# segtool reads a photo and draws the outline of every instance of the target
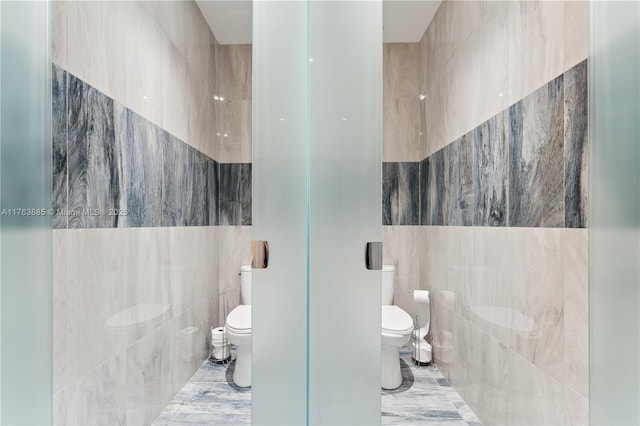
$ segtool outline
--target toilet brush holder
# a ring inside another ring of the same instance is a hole
[[[230,350],[230,345],[225,333],[223,327],[218,327],[216,328],[212,328],[211,333],[211,352],[210,361],[213,363],[224,363],[230,360],[231,355]]]

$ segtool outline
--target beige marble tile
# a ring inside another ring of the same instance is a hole
[[[509,36],[509,90],[508,98],[509,105],[516,102],[562,73],[564,69],[564,3],[551,1],[516,1],[507,3],[509,8],[508,28]]]
[[[393,264],[396,268],[395,272],[394,305],[398,306],[413,316],[415,312],[413,301],[413,290],[420,289],[420,268],[419,255],[421,235],[419,226],[383,226],[383,264]]]
[[[68,20],[68,3],[65,1],[55,1],[50,3],[51,5],[50,11],[51,21],[51,43],[52,41],[51,54],[52,62],[65,69],[67,69],[67,42]]]
[[[417,97],[420,84],[419,68],[420,54],[420,43],[384,43],[383,48],[383,97],[389,99],[403,97],[413,98]]]
[[[440,7],[443,13],[443,24],[440,31],[436,33],[436,39],[441,44],[444,49],[444,54],[443,58],[445,62],[449,60],[457,50],[461,46],[469,39],[480,24],[482,15],[481,1],[475,0],[467,1],[445,0]]]
[[[481,97],[486,76],[494,72],[493,68],[482,70],[483,51],[481,42],[483,29],[479,28],[456,48],[445,68],[448,77],[446,80],[445,95],[448,99],[446,104],[443,137],[445,143],[451,142],[473,128],[480,117],[478,97]]]
[[[564,424],[569,425],[584,426],[589,425],[589,400],[585,397],[565,387],[563,397],[563,402],[565,410],[564,415]]]
[[[446,240],[446,262],[439,267],[445,267],[445,281],[444,290],[451,292],[455,295],[455,299],[450,307],[459,315],[468,309],[468,300],[464,296],[469,294],[473,276],[472,266],[473,254],[473,242],[472,231],[470,227],[446,227],[443,233]]]
[[[425,95],[425,104],[427,141],[426,152],[427,156],[434,153],[451,142],[444,133],[450,120],[448,117],[449,106],[451,101],[448,91],[450,77],[444,68],[435,72],[433,78],[429,78]]]
[[[196,4],[187,1],[141,2],[68,1],[55,6],[53,31],[54,57],[65,62],[64,66],[67,70],[150,121],[211,156],[215,154],[215,120],[213,108],[213,92],[215,75],[214,48],[215,40]]]
[[[508,229],[495,227],[473,227],[468,229],[470,233],[469,240],[473,247],[473,259],[470,263],[470,271],[469,286],[460,295],[463,301],[461,314],[485,333],[493,336],[504,343],[509,329],[509,324],[505,324],[505,317],[504,313],[509,306],[510,301],[508,296],[511,283],[507,278],[507,270],[509,261],[508,240]]]
[[[564,315],[563,278],[563,229],[539,228],[509,228],[508,243],[509,263],[507,271],[507,278],[510,283],[509,306],[510,310],[505,313],[510,323],[507,345],[542,370],[559,380],[563,379],[564,345],[564,328],[563,319]]]
[[[588,397],[589,375],[589,349],[588,340],[589,336],[588,269],[588,231],[584,229],[567,229],[563,231],[564,254],[564,383],[568,389],[579,394],[583,397]]]
[[[420,102],[418,96],[410,97],[384,99],[383,104],[383,161],[393,161],[397,162],[412,161],[421,161],[424,157],[420,158],[422,154],[420,132]]]
[[[544,372],[514,351],[507,351],[507,359],[505,365],[507,372],[507,380],[505,390],[507,394],[507,419],[506,424],[529,425],[562,425],[564,420],[563,389],[562,383]]]
[[[55,392],[53,403],[54,424],[76,425],[97,424],[151,424],[177,391],[184,385],[208,355],[208,319],[203,316],[203,303],[198,303],[190,310],[167,322],[99,366],[89,371],[73,384]]]
[[[139,2],[147,12],[162,30],[167,37],[169,42],[184,56],[188,53],[186,48],[187,44],[186,33],[189,23],[195,20],[202,19],[199,9],[191,7],[188,1],[180,0],[171,0],[158,2],[142,1]]]
[[[166,277],[162,268],[163,247],[161,233],[147,231],[154,228],[142,228],[134,230],[93,229],[89,230],[58,230],[54,234],[53,307],[54,328],[53,352],[54,376],[54,390],[68,385],[90,370],[98,366],[171,317],[172,313],[166,297]],[[155,308],[149,321],[139,322],[140,315],[147,308]],[[142,287],[141,283],[146,283],[145,294],[141,292]]]
[[[154,228],[59,230],[54,231],[53,309],[54,321],[53,361],[54,369],[54,391],[69,386],[89,371],[96,368],[165,322],[189,310],[196,303],[207,303],[217,309],[217,262],[218,252],[217,229],[213,227],[178,227],[174,228]]]
[[[219,286],[220,298],[219,319],[218,324],[223,325],[228,314],[231,310],[241,303],[240,290],[240,266],[244,264],[249,264],[251,260],[250,246],[250,242],[252,238],[251,226],[219,226],[219,241],[220,245],[219,258]]]
[[[423,256],[420,261],[420,267],[421,281],[420,288],[431,292],[432,304],[437,303],[441,296],[440,291],[447,289],[446,274],[447,270],[446,266],[448,257],[448,242],[446,238],[447,229],[445,227],[429,226],[425,226],[422,239],[423,248],[422,252]]]
[[[507,420],[508,395],[507,388],[508,373],[505,367],[508,357],[508,349],[500,342],[471,323],[472,329],[468,365],[470,380],[470,384],[464,398],[477,416],[486,424],[505,424]]]
[[[124,56],[117,58],[126,62],[126,100],[124,104],[158,126],[162,125],[162,51],[161,44],[165,38],[160,28],[150,16],[146,14],[139,3],[122,2],[116,7],[125,8],[126,12],[122,14],[115,30],[126,33],[129,42],[120,47]]]
[[[105,49],[107,33],[104,25],[109,25],[110,21],[103,18],[108,14],[105,2],[70,1],[66,3],[67,15],[67,58],[66,65],[71,73],[109,95],[113,96],[112,90],[106,83],[108,66],[111,58],[107,57]]]
[[[475,120],[470,121],[465,132],[474,128],[508,107],[509,80],[508,57],[508,25],[506,15],[507,8],[504,2],[500,2],[495,8],[490,9],[492,14],[486,17],[481,28],[478,29],[478,40],[481,44],[477,47],[481,52],[479,71],[482,81],[480,85],[479,96],[474,97],[476,102],[476,115]]]
[[[171,134],[183,141],[189,140],[189,116],[188,103],[185,94],[190,92],[187,82],[187,70],[185,58],[175,45],[165,40],[162,44],[163,49],[162,56],[162,93],[163,97],[162,102],[162,122],[161,127],[165,129],[170,129]]]
[[[252,49],[251,45],[221,45],[217,53],[217,77],[219,80],[219,91],[218,95],[230,100],[252,100]]]
[[[581,0],[569,0],[564,2],[565,4],[564,13],[565,17],[564,52],[565,57],[564,70],[568,70],[588,57],[589,51],[589,1]]]
[[[219,129],[216,133],[219,150],[217,161],[225,163],[236,163],[240,162],[249,163],[252,161],[251,139],[252,125],[251,121],[252,115],[252,102],[249,100],[234,100],[226,99],[222,102],[218,102],[217,108],[219,112]]]

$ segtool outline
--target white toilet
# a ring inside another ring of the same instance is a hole
[[[395,267],[391,265],[383,265],[381,282],[382,286],[382,306],[381,339],[382,347],[381,358],[381,384],[383,389],[396,389],[402,384],[402,378],[400,367],[400,361],[399,348],[406,344],[411,337],[414,330],[414,322],[409,314],[397,306],[392,305],[394,290],[394,277]],[[229,342],[236,346],[236,362],[233,377],[234,383],[240,387],[251,387],[251,334],[252,330],[251,313],[251,293],[252,271],[250,265],[242,265],[240,273],[241,277],[241,294],[242,304],[233,309],[226,318],[225,331]],[[416,307],[420,312],[420,306]],[[416,299],[416,304],[420,303]]]
[[[382,345],[381,360],[381,385],[383,389],[397,389],[402,383],[402,378],[400,366],[400,359],[399,348],[406,344],[411,337],[414,329],[414,322],[409,314],[397,306],[392,305],[393,301],[394,287],[394,277],[395,267],[392,265],[383,265],[381,283],[382,281],[382,334],[381,341]]]
[[[251,333],[252,329],[251,314],[251,286],[252,274],[251,265],[242,265],[240,270],[241,280],[241,298],[242,304],[233,309],[227,316],[225,326],[225,331],[229,342],[237,347],[236,352],[236,360],[233,378],[234,383],[240,387],[247,387],[251,386]]]

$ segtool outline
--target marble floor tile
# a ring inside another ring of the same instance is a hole
[[[405,425],[409,424],[458,426],[477,425],[482,424],[471,410],[445,378],[435,365],[417,366],[412,362],[410,349],[405,347],[401,349],[401,369],[404,383],[396,390],[381,390],[381,425]],[[232,379],[234,361],[228,366],[205,362],[186,385],[174,398],[153,424],[157,426],[182,425],[249,425],[251,421],[251,390],[234,386]]]

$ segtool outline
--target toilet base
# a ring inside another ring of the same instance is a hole
[[[235,367],[233,375],[233,381],[237,387],[251,387],[251,345],[243,345],[236,348],[236,356]]]
[[[388,390],[395,389],[401,386],[402,382],[402,378],[400,366],[400,356],[398,347],[383,344],[381,354],[381,387]]]

